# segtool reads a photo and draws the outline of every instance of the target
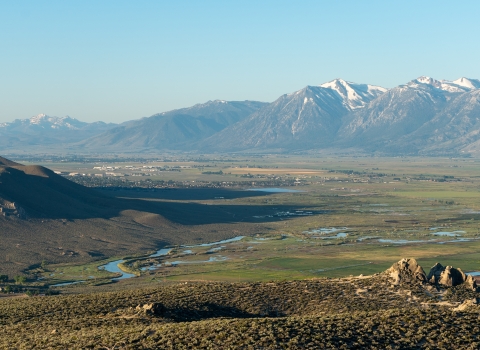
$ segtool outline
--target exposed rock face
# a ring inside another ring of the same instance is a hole
[[[466,300],[456,308],[452,309],[455,311],[461,311],[470,310],[478,308],[478,300],[475,298],[467,300]]]
[[[396,285],[406,282],[407,283],[420,283],[424,284],[428,282],[432,285],[450,287],[461,285],[463,284],[472,290],[477,291],[477,284],[475,278],[470,275],[466,275],[461,269],[450,266],[443,266],[439,263],[436,263],[431,269],[427,276],[422,268],[415,259],[409,259],[405,258],[392,265],[386,272]]]
[[[477,290],[477,285],[476,281],[473,276],[469,275],[467,275],[467,277],[465,281],[466,285],[469,287],[473,290]]]
[[[440,263],[436,263],[432,268],[429,273],[427,277],[428,281],[433,284],[437,284],[445,286],[456,286],[465,283],[467,283],[472,289],[476,289],[476,283],[472,276],[466,276],[460,268],[456,268],[449,266],[444,267]]]
[[[427,282],[427,278],[423,268],[419,265],[415,259],[407,259],[405,258],[394,264],[386,271],[394,281],[394,284],[399,284],[403,282],[418,282],[423,284]]]
[[[24,209],[16,204],[17,203],[13,203],[6,201],[2,201],[0,198],[0,215],[4,216],[5,217],[14,217],[22,219],[24,219],[27,217]]]

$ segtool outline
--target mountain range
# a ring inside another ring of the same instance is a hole
[[[77,120],[68,116],[64,117],[52,117],[44,114],[40,114],[29,119],[18,119],[10,123],[0,123],[0,148],[5,149],[32,146],[56,145],[81,141],[94,135],[102,133],[116,126],[117,124],[100,122],[88,123]]]
[[[262,150],[272,150],[284,152],[329,147],[336,139],[336,135],[342,123],[342,117],[354,111],[365,108],[369,103],[384,93],[387,89],[371,85],[351,83],[338,79],[319,86],[308,86],[296,92],[284,95],[255,112],[245,119],[227,128],[198,144],[200,149],[210,151],[221,150],[225,151]]]
[[[216,100],[186,108],[157,114],[150,117],[124,123],[103,133],[79,143],[79,147],[87,149],[94,148],[115,151],[130,149],[144,150],[149,149],[189,149],[196,142],[211,136],[227,127],[240,121],[267,103],[252,101],[230,101]]]
[[[83,123],[71,118],[54,118],[41,115],[30,119],[0,124],[0,148],[27,139],[29,143],[39,145],[61,143],[68,144],[68,148],[75,151],[138,152],[149,150],[169,150],[215,152],[306,152],[319,151],[368,154],[403,155],[471,155],[480,152],[480,80],[461,78],[453,81],[439,80],[423,76],[407,83],[390,89],[368,84],[358,84],[338,79],[316,86],[308,86],[295,92],[283,95],[271,103],[251,101],[211,101],[190,107],[162,113],[118,125],[101,123]]]

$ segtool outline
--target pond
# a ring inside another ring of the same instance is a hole
[[[376,239],[381,237],[378,236],[363,236],[365,237],[358,238],[357,241],[360,242],[367,240]]]
[[[344,232],[342,232],[338,233],[338,234],[334,236],[319,237],[315,237],[313,238],[328,239],[333,239],[344,238],[348,236],[348,234]]]
[[[289,189],[279,188],[251,188],[246,190],[247,191],[255,191],[273,193],[294,193],[305,192],[305,191]]]
[[[220,247],[215,247],[208,250],[207,253],[212,253],[222,250],[224,248],[226,248],[226,246],[218,246]]]
[[[452,240],[449,241],[439,242],[437,243],[441,244],[450,243],[465,242],[469,242],[473,240],[472,239],[460,238]]]
[[[431,241],[432,240],[412,240],[396,239],[398,240],[392,239],[379,239],[378,242],[383,243],[403,244],[418,243],[423,243]]]
[[[103,269],[110,272],[115,273],[119,273],[122,275],[119,277],[114,278],[111,280],[119,280],[133,277],[136,275],[134,274],[127,273],[123,271],[122,271],[118,265],[124,262],[124,260],[117,260],[98,267],[99,269]]]
[[[157,251],[157,252],[149,256],[150,257],[155,257],[167,255],[172,249],[168,248],[164,248]]]
[[[441,231],[437,232],[434,232],[430,234],[437,236],[441,236],[456,237],[461,236],[460,232],[461,233],[467,233],[464,231],[455,231],[451,232],[445,231]]]
[[[301,233],[310,234],[316,234],[325,235],[335,233],[335,232],[348,230],[348,227],[344,227],[340,228],[330,227],[332,228],[322,228],[316,229],[309,231],[304,231]]]
[[[215,245],[229,243],[238,241],[242,240],[245,236],[238,236],[233,238],[215,242],[210,243],[206,243],[195,245],[185,245],[181,247],[187,248],[204,247],[214,246]]]

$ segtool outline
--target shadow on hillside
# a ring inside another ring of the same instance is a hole
[[[127,209],[151,213],[160,215],[172,222],[184,225],[194,225],[224,223],[253,222],[271,222],[290,219],[296,217],[305,215],[305,207],[280,205],[221,205],[223,204],[214,205],[195,203],[173,202],[150,201],[135,199],[118,199],[118,203],[122,203],[122,208]],[[326,213],[326,211],[315,211],[311,210],[309,215]]]
[[[99,192],[118,197],[149,198],[176,200],[224,200],[251,197],[255,197],[272,195],[273,193],[257,191],[251,191],[234,189],[216,188],[175,188],[155,189],[127,188],[111,187],[109,188],[103,188],[98,190]]]
[[[270,317],[280,317],[285,316],[283,313],[275,311],[264,312],[259,314],[250,313],[232,306],[227,306],[210,303],[205,303],[197,309],[187,308],[177,308],[165,310],[163,316],[178,322],[185,322],[198,321],[206,319],[223,317],[232,318],[247,318]]]
[[[102,218],[108,219],[122,215],[127,215],[140,224],[157,227],[168,223],[165,219],[171,222],[186,225],[194,225],[224,223],[253,222],[268,222],[288,219],[296,216],[305,215],[294,212],[302,208],[295,206],[247,205],[230,205],[223,199],[230,198],[237,198],[251,196],[266,196],[270,193],[262,192],[216,189],[191,189],[168,190],[157,192],[151,192],[150,195],[157,200],[141,199],[147,197],[144,192],[126,191],[137,194],[135,199],[133,195],[118,199],[119,194],[115,191],[109,193],[97,191],[93,189],[84,187],[55,174],[49,170],[41,167],[26,167],[12,168],[8,167],[0,175],[0,197],[21,206],[26,212],[29,218],[50,219],[79,219]],[[164,201],[170,199],[214,199],[220,197],[215,205],[196,203]]]

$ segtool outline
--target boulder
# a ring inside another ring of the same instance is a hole
[[[420,283],[424,284],[427,280],[426,275],[422,267],[418,264],[416,260],[412,258],[412,259],[405,258],[392,265],[386,272],[394,280],[394,284],[399,284],[403,282],[412,283]]]
[[[165,311],[165,307],[160,303],[152,303],[148,304],[144,304],[143,306],[138,305],[136,308],[137,311],[139,311],[143,312],[148,315],[163,316],[163,315]]]

